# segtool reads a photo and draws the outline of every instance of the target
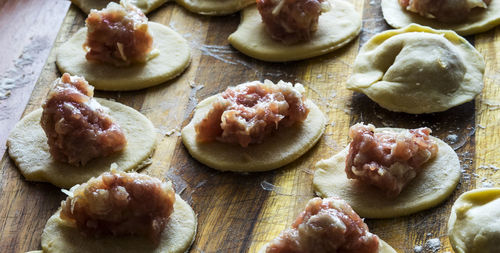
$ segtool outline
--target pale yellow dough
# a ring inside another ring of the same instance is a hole
[[[285,45],[279,41],[273,40],[267,32],[256,6],[252,6],[243,10],[241,16],[241,23],[235,32],[230,35],[228,39],[232,46],[243,53],[251,57],[265,61],[276,62],[281,62],[299,60],[325,54],[333,51],[345,45],[355,38],[359,33],[361,29],[361,15],[357,13],[352,4],[342,0],[330,0],[331,8],[328,12],[323,13],[319,18],[318,29],[313,35],[310,41],[300,43],[291,45]]]
[[[71,0],[71,2],[77,6],[83,11],[88,14],[91,9],[95,9],[99,10],[105,8],[109,2],[113,2],[108,0]],[[169,0],[130,0],[130,2],[138,7],[143,12],[146,14],[161,6],[163,4]],[[120,1],[113,1],[118,3]]]
[[[450,146],[444,142],[436,138],[431,136],[432,139],[437,142],[439,149],[436,158],[426,163],[422,169],[422,172],[408,184],[397,198],[393,199],[385,197],[384,193],[375,187],[362,183],[357,180],[348,179],[345,172],[345,162],[349,147],[349,145],[339,153],[330,158],[321,161],[316,164],[313,182],[314,189],[319,196],[324,197],[338,196],[350,204],[355,211],[363,218],[389,218],[407,215],[436,206],[443,201],[454,191],[461,175],[461,170],[459,160],[456,154]],[[403,131],[403,129],[389,128],[378,128],[374,131]]]
[[[175,0],[178,4],[184,7],[190,11],[193,12],[204,15],[226,15],[234,13],[239,11],[247,6],[255,3],[255,0]]]
[[[456,253],[500,253],[500,188],[486,188],[473,190],[463,193],[456,201],[453,205],[448,223],[448,233],[451,244]]]
[[[397,253],[390,245],[381,239],[379,237],[379,253]],[[265,253],[268,245],[267,244],[259,250],[258,253]]]
[[[85,253],[89,252],[96,253],[117,253],[138,252],[147,253],[151,252],[164,253],[180,253],[187,252],[195,237],[197,226],[197,219],[195,213],[189,205],[176,194],[176,200],[174,206],[174,210],[161,236],[161,240],[158,246],[155,246],[148,238],[135,236],[111,237],[96,239],[84,236],[71,224],[59,218],[59,210],[49,218],[43,232],[41,242],[43,251],[49,253],[69,252],[76,253]]]
[[[40,120],[42,113],[42,109],[35,110],[27,115],[18,122],[8,138],[7,143],[9,155],[14,161],[26,180],[33,181],[49,182],[61,188],[69,188],[76,184],[80,184],[109,170],[112,163],[118,164],[117,170],[124,171],[135,171],[149,164],[156,145],[156,132],[155,128],[149,119],[132,108],[119,103],[101,99],[97,99],[99,103],[109,109],[109,115],[119,124],[127,139],[127,145],[124,150],[107,157],[92,160],[84,166],[78,167],[55,161],[50,154],[46,136],[40,124]]]
[[[160,52],[157,56],[149,60],[144,64],[137,64],[127,67],[115,67],[114,65],[88,62],[85,57],[85,52],[82,46],[86,40],[87,28],[83,28],[78,31],[65,43],[57,49],[57,56],[56,63],[60,71],[63,73],[67,72],[73,75],[83,76],[86,80],[98,90],[137,90],[157,85],[174,78],[182,73],[188,66],[190,62],[190,49],[187,41],[176,32],[169,28],[159,23],[149,22],[149,26],[154,39],[154,47]]]
[[[455,24],[443,23],[433,19],[424,17],[412,12],[407,11],[399,5],[398,0],[382,0],[381,5],[383,14],[386,21],[389,25],[395,28],[401,28],[413,23],[432,27],[436,29],[442,29],[453,30],[459,34],[464,35],[469,35],[483,32],[491,29],[500,24],[500,0],[492,0],[487,9],[479,8],[473,9],[469,17],[464,22]]]
[[[223,143],[217,141],[206,143],[198,143],[196,140],[196,133],[194,125],[202,120],[212,107],[212,103],[216,100],[216,95],[208,98],[200,102],[197,106],[192,120],[182,131],[182,140],[191,155],[200,162],[212,168],[223,171],[246,172],[251,172],[266,171],[278,168],[287,164],[297,159],[314,146],[324,132],[325,126],[325,117],[318,107],[311,100],[306,100],[306,104],[310,109],[307,119],[304,122],[296,124],[291,127],[281,128],[261,144],[252,144],[245,148],[238,145]]]
[[[483,89],[483,77],[485,66],[483,58],[478,51],[463,38],[452,31],[438,30],[413,24],[398,30],[391,30],[375,35],[363,46],[355,60],[353,74],[347,82],[347,88],[365,94],[382,107],[392,111],[418,114],[444,111],[450,108],[472,100]]]

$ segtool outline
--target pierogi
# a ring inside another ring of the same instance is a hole
[[[472,100],[483,89],[483,76],[485,68],[485,64],[482,56],[472,45],[453,31],[438,30],[413,24],[401,29],[385,31],[372,37],[361,49],[355,61],[352,75],[347,82],[347,88],[364,94],[384,108],[393,111],[410,113],[414,114],[440,112]]]
[[[485,188],[468,191],[464,193],[457,199],[453,205],[448,223],[448,233],[451,244],[455,252],[460,253],[489,253],[500,252],[500,188]]]

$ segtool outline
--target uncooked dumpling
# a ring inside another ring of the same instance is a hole
[[[137,64],[127,67],[118,67],[108,64],[88,62],[85,57],[86,52],[82,46],[86,40],[87,28],[83,28],[78,31],[66,42],[57,49],[57,54],[56,63],[60,71],[69,73],[72,75],[84,76],[86,80],[98,90],[137,90],[160,84],[179,75],[186,69],[190,62],[190,49],[187,41],[176,32],[160,23],[148,22],[153,35],[155,48],[159,50],[159,54],[155,57],[149,60],[144,64]]]
[[[134,109],[119,103],[101,99],[96,99],[100,104],[109,109],[108,114],[119,124],[127,139],[127,145],[124,150],[107,157],[97,158],[92,160],[85,165],[79,167],[56,161],[50,155],[46,135],[40,124],[40,120],[42,113],[42,109],[36,110],[28,114],[19,121],[8,137],[7,143],[9,155],[13,159],[20,171],[27,180],[34,181],[49,182],[59,187],[65,188],[69,188],[76,184],[83,183],[92,177],[97,176],[109,170],[112,164],[116,163],[120,171],[136,171],[149,164],[152,155],[156,146],[156,133],[155,128],[151,121]]]
[[[212,168],[223,171],[246,172],[251,172],[266,171],[278,168],[287,164],[297,159],[313,147],[323,134],[325,127],[325,117],[319,108],[309,99],[305,99],[305,105],[310,109],[306,119],[301,122],[297,122],[291,126],[285,127],[281,127],[271,135],[264,138],[262,143],[249,144],[246,148],[237,144],[220,142],[221,141],[201,142],[197,141],[197,133],[195,126],[204,119],[212,110],[213,106],[218,100],[218,95],[214,95],[203,100],[197,105],[192,119],[188,125],[182,129],[182,140],[191,155],[200,162]]]
[[[329,53],[345,45],[354,39],[359,33],[361,29],[361,15],[357,13],[352,4],[342,0],[330,0],[331,9],[319,16],[318,28],[309,41],[302,42],[290,45],[286,45],[278,41],[272,39],[268,33],[259,13],[256,6],[252,6],[244,9],[241,15],[241,22],[236,31],[230,35],[228,39],[232,46],[243,53],[251,57],[265,61],[280,62],[299,60]]]
[[[76,252],[113,253],[140,252],[161,253],[165,252],[170,253],[182,253],[187,251],[194,240],[197,227],[197,218],[192,208],[180,196],[176,194],[176,200],[174,204],[174,210],[170,217],[162,234],[158,246],[155,246],[148,238],[135,236],[109,237],[97,239],[82,235],[75,227],[59,217],[60,209],[49,218],[43,232],[41,242],[44,252],[51,252],[55,253],[62,252]]]
[[[478,51],[463,38],[452,31],[438,30],[413,24],[402,29],[383,32],[372,37],[361,49],[355,61],[353,73],[347,83],[347,88],[365,94],[381,106],[392,111],[418,114],[444,111],[450,108],[470,101],[481,92],[483,85],[483,76],[485,65],[483,58]]]
[[[430,136],[438,144],[438,151],[436,157],[423,165],[422,170],[403,190],[397,198],[389,198],[385,196],[384,192],[373,186],[362,183],[357,180],[348,179],[345,172],[346,161],[346,157],[349,151],[349,146],[331,158],[320,161],[316,164],[313,182],[313,186],[315,191],[319,196],[324,197],[337,196],[347,201],[360,216],[366,218],[389,218],[406,215],[430,208],[444,201],[454,190],[459,181],[461,174],[460,162],[457,155],[449,145],[437,138]],[[378,128],[374,131],[403,131],[403,129],[391,128]]]
[[[451,244],[455,252],[460,253],[500,253],[500,188],[486,188],[484,189],[477,189],[463,193],[456,201],[453,205],[448,223],[448,233]]]

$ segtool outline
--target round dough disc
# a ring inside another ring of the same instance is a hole
[[[55,161],[50,154],[46,136],[40,124],[42,109],[35,110],[27,115],[18,122],[8,138],[7,143],[9,155],[13,159],[20,171],[27,180],[34,181],[49,182],[61,188],[69,188],[76,184],[82,183],[109,170],[112,163],[116,163],[119,171],[130,171],[137,170],[149,164],[156,145],[156,131],[151,121],[143,115],[132,108],[119,103],[101,99],[97,99],[99,103],[109,109],[109,115],[119,124],[127,139],[127,145],[124,150],[107,157],[97,158],[90,161],[84,166],[77,167],[68,164]]]
[[[59,217],[59,210],[49,218],[43,232],[41,242],[43,251],[49,253],[67,252],[80,253],[88,252],[99,253],[120,253],[135,252],[180,253],[187,252],[195,237],[197,226],[197,221],[195,213],[189,205],[176,194],[176,200],[174,204],[174,210],[169,219],[168,223],[163,231],[159,245],[155,246],[148,238],[134,236],[112,237],[108,237],[96,239],[83,236],[78,230]]]
[[[250,145],[246,148],[236,145],[218,142],[200,143],[196,142],[196,133],[194,125],[203,119],[208,112],[212,109],[212,104],[216,99],[216,95],[201,101],[197,106],[192,120],[182,131],[182,140],[191,155],[200,162],[212,168],[223,171],[248,172],[268,171],[285,165],[297,159],[314,146],[324,132],[325,126],[325,117],[318,107],[311,100],[306,100],[306,104],[310,109],[307,119],[303,123],[280,129],[262,143]]]
[[[255,3],[255,0],[176,0],[177,3],[192,12],[204,15],[225,15],[235,13],[249,5]]]
[[[241,22],[236,31],[230,35],[228,39],[232,46],[243,53],[251,57],[265,61],[276,62],[281,62],[299,60],[325,54],[344,46],[356,37],[359,33],[361,29],[361,15],[357,13],[352,4],[341,0],[329,0],[332,6],[330,10],[320,15],[318,23],[318,29],[313,35],[310,41],[300,43],[291,45],[285,45],[279,41],[273,40],[267,32],[256,6],[252,6],[243,10],[241,18]]]
[[[379,237],[379,253],[397,253],[390,245],[381,239]],[[258,253],[265,253],[268,245],[267,243],[265,246],[260,249]]]
[[[479,8],[473,9],[468,19],[461,23],[453,24],[439,22],[438,20],[423,17],[415,13],[407,11],[399,5],[398,0],[382,0],[381,5],[384,18],[389,25],[395,28],[401,28],[413,23],[432,27],[436,29],[440,29],[453,30],[464,36],[483,32],[491,29],[500,24],[500,1],[494,0],[491,2],[487,9]]]
[[[452,208],[448,224],[448,233],[451,244],[455,252],[460,253],[496,253],[500,252],[500,188],[486,188],[469,191],[464,193],[457,199]]]
[[[86,40],[87,28],[83,28],[78,31],[66,42],[57,49],[56,63],[60,71],[63,73],[67,72],[73,75],[83,76],[86,80],[98,90],[137,90],[160,84],[181,74],[188,67],[190,60],[190,50],[187,41],[176,32],[161,24],[153,22],[149,22],[149,26],[154,38],[154,47],[159,50],[159,55],[149,60],[144,64],[137,64],[122,68],[107,64],[95,63],[88,62],[85,57],[85,52],[82,46]]]
[[[71,0],[71,2],[77,6],[84,12],[89,15],[91,9],[95,9],[99,10],[105,8],[109,2],[112,2],[109,0]],[[136,5],[139,9],[146,14],[161,6],[163,4],[169,0],[131,0],[130,2]]]
[[[463,38],[452,31],[436,30],[414,24],[401,29],[382,32],[372,37],[361,49],[355,61],[352,75],[347,82],[347,88],[365,94],[382,107],[392,111],[418,114],[444,111],[450,108],[472,100],[483,89],[483,76],[485,65],[483,58],[479,52]]]
[[[386,198],[383,192],[373,186],[361,183],[357,180],[348,179],[345,172],[345,161],[349,150],[349,146],[339,153],[328,159],[320,161],[316,165],[313,181],[313,186],[317,194],[322,197],[337,196],[347,201],[358,214],[364,218],[389,218],[407,215],[436,206],[443,201],[454,191],[461,175],[461,170],[458,157],[450,146],[437,138],[431,136],[432,139],[437,142],[439,150],[436,157],[424,165],[423,171],[408,184],[397,198],[393,199]],[[374,131],[390,130],[393,131],[401,131],[404,129],[388,128],[378,128]]]

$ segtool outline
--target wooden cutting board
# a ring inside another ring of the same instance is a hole
[[[461,181],[453,195],[439,206],[410,216],[380,220],[366,220],[371,230],[400,252],[414,252],[415,246],[423,246],[428,239],[439,238],[441,248],[434,252],[452,252],[446,233],[446,224],[451,206],[458,195],[467,190],[491,185],[500,186],[500,173],[495,166],[500,166],[500,71],[500,28],[468,38],[484,56],[487,63],[484,92],[473,101],[441,113],[416,116],[384,110],[365,96],[353,93],[345,88],[345,82],[351,72],[353,62],[361,45],[374,34],[389,28],[382,17],[379,0],[352,0],[357,10],[363,13],[363,29],[360,37],[343,48],[332,53],[309,60],[287,63],[266,63],[244,56],[228,45],[227,38],[239,25],[239,14],[222,17],[209,17],[192,14],[174,3],[168,3],[150,15],[150,20],[170,26],[189,41],[192,49],[192,64],[182,76],[159,86],[135,92],[97,92],[95,96],[110,98],[135,108],[147,116],[157,126],[159,144],[153,158],[153,164],[142,173],[172,180],[177,192],[191,204],[198,216],[198,233],[190,252],[254,252],[292,223],[307,201],[314,196],[312,188],[312,170],[315,163],[340,151],[349,142],[347,134],[349,126],[361,121],[379,126],[411,128],[427,126],[433,130],[433,134],[451,144],[459,155],[463,170]],[[246,174],[222,173],[206,167],[189,156],[179,137],[179,130],[186,125],[197,102],[230,86],[251,80],[281,80],[303,83],[307,89],[307,96],[315,101],[328,116],[328,125],[324,135],[315,147],[298,160],[278,170],[262,173]],[[64,197],[58,188],[48,184],[28,182],[23,179],[8,156],[4,154],[1,161],[0,196],[0,252],[22,252],[40,248],[40,237],[46,220],[59,206]],[[52,50],[25,110],[25,114],[40,107],[52,81],[61,75],[55,67],[55,56]],[[73,5],[67,13],[54,47],[58,46],[84,25],[85,15]]]

